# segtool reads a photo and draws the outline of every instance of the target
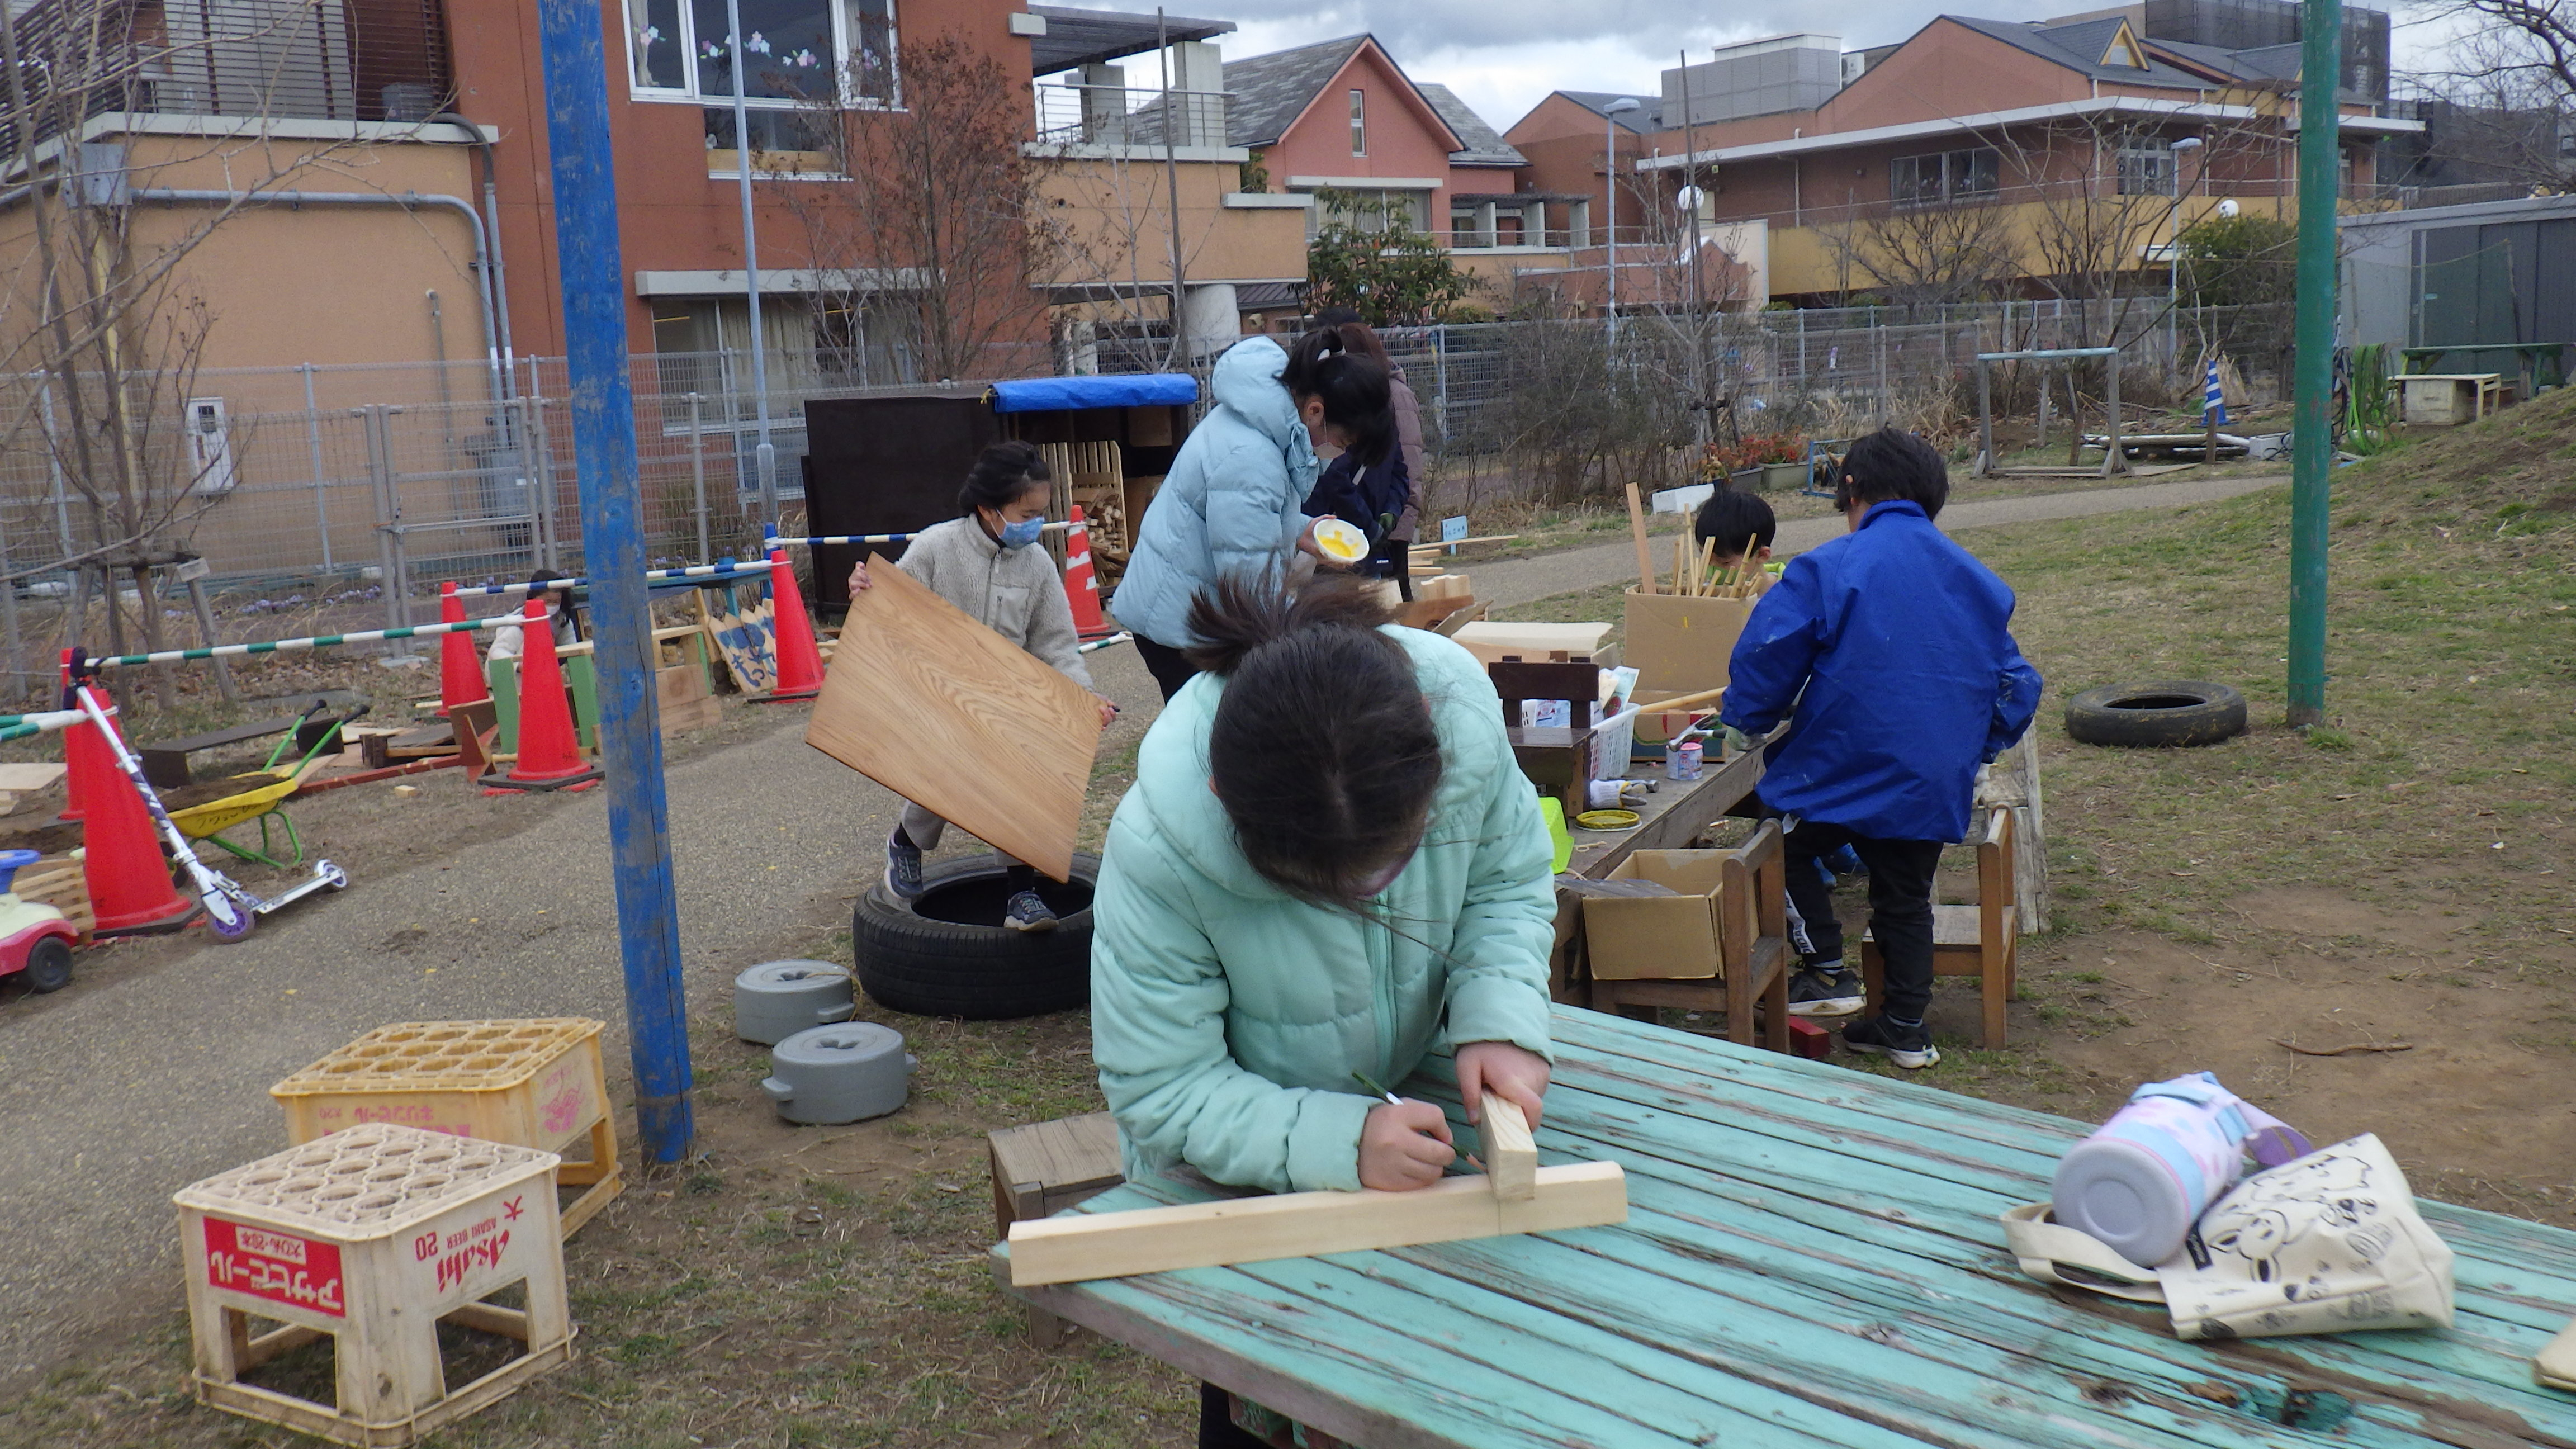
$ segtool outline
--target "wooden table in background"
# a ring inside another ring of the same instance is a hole
[[[2176,1341],[2162,1308],[2043,1287],[2019,1274],[1996,1214],[2046,1196],[2057,1157],[2089,1129],[2084,1123],[1563,1007],[1553,1014],[1560,1059],[1537,1136],[1542,1163],[1613,1159],[1627,1171],[1632,1216],[1621,1226],[1174,1272],[1024,1291],[1028,1301],[1302,1423],[1368,1449],[1682,1449],[1697,1446],[2217,1449],[2576,1446],[2576,1396],[2535,1388],[2529,1359],[2576,1313],[2576,1233],[2426,1201],[2422,1214],[2456,1251],[2458,1324],[2452,1329],[2202,1343]],[[1129,1209],[1186,1199],[1174,1183],[1113,1188],[1077,1211]],[[1406,1086],[1462,1119],[1443,1058]]]
[[[1592,879],[1603,879],[1635,850],[1683,849],[1708,825],[1725,816],[1755,794],[1764,773],[1764,751],[1756,749],[1719,764],[1708,764],[1697,782],[1657,781],[1658,788],[1638,811],[1639,825],[1621,831],[1591,831],[1569,823],[1575,848],[1568,872]]]

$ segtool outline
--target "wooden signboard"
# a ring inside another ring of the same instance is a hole
[[[806,742],[989,844],[1063,882],[1068,876],[1101,722],[1091,692],[979,623],[879,556],[870,563],[874,586],[855,595],[810,720]]]

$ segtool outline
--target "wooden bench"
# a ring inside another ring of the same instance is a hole
[[[1123,1165],[1114,1118],[1107,1112],[995,1130],[988,1133],[997,1238],[1007,1238],[1011,1222],[1049,1216],[1124,1183]],[[1040,1347],[1051,1347],[1063,1339],[1064,1321],[1045,1309],[1029,1307],[1031,1339]]]
[[[362,704],[344,717],[316,717],[307,722],[302,715],[251,722],[174,741],[136,746],[145,778],[157,789],[175,789],[193,782],[188,757],[192,754],[296,731],[296,754],[308,754],[344,724],[364,713],[367,706]]]

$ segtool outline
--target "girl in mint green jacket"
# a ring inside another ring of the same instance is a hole
[[[1137,774],[1110,827],[1094,905],[1093,1010],[1095,1060],[1134,1175],[1185,1163],[1218,1182],[1276,1190],[1417,1188],[1437,1180],[1454,1155],[1439,1108],[1363,1094],[1353,1072],[1390,1084],[1406,1078],[1436,1044],[1453,1044],[1469,1120],[1480,1120],[1482,1094],[1501,1093],[1537,1122],[1549,1068],[1547,968],[1554,918],[1550,836],[1505,738],[1498,696],[1469,652],[1431,632],[1388,626],[1384,610],[1345,580],[1323,579],[1292,601],[1273,586],[1228,580],[1207,587],[1189,612],[1201,673],[1175,694],[1142,743]]]

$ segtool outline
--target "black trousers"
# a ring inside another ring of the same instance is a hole
[[[1132,642],[1156,682],[1166,704],[1198,671],[1180,651],[1137,634]]]
[[[1920,1020],[1929,1001],[1933,979],[1933,884],[1943,846],[1940,842],[1872,839],[1835,825],[1806,822],[1783,838],[1788,894],[1806,928],[1812,950],[1808,964],[1839,967],[1846,947],[1842,928],[1834,912],[1831,887],[1816,862],[1849,843],[1869,872],[1870,930],[1884,961],[1885,996],[1880,1010],[1903,1020]]]

